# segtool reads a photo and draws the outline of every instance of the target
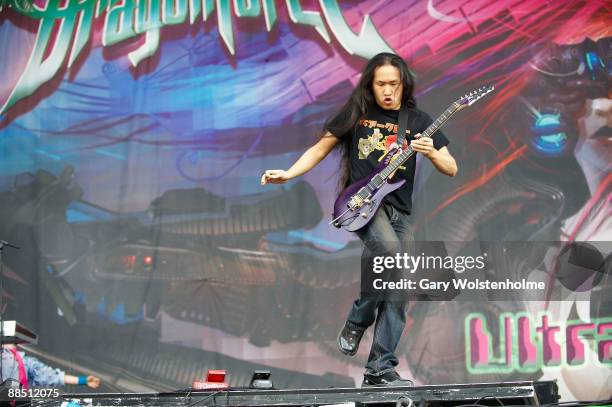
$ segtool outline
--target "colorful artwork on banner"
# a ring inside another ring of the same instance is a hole
[[[277,387],[354,385],[361,377],[367,348],[349,360],[336,350],[335,340],[359,285],[360,242],[352,235],[328,226],[338,184],[338,157],[333,154],[307,175],[282,187],[258,185],[262,169],[287,167],[320,136],[324,122],[347,98],[368,58],[383,50],[402,55],[416,75],[418,106],[434,116],[467,91],[491,83],[498,91],[478,107],[462,112],[444,129],[461,170],[450,180],[437,174],[428,162],[419,162],[412,214],[418,241],[439,241],[439,256],[467,255],[474,242],[507,241],[524,243],[492,252],[502,276],[545,282],[550,289],[540,299],[518,295],[510,301],[411,301],[406,331],[400,346],[400,372],[423,384],[557,378],[565,399],[591,399],[611,397],[610,344],[610,263],[612,171],[612,23],[608,4],[602,1],[418,1],[268,0],[202,1],[0,0],[0,238],[23,246],[19,252],[4,251],[6,317],[15,317],[40,334],[42,352],[122,380],[107,390],[170,390],[187,386],[207,368],[227,368],[232,385],[246,385],[254,368],[271,367],[284,373],[273,378]],[[591,268],[560,261],[564,249],[577,241],[595,245],[603,260]],[[553,241],[544,251],[530,242]]]

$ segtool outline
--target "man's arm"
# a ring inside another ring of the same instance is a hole
[[[287,171],[283,170],[267,170],[262,174],[261,185],[269,183],[280,184],[284,183],[291,179],[302,175],[310,170],[325,158],[340,141],[340,139],[327,132],[319,141],[304,152],[301,156]]]
[[[81,381],[79,376],[68,375],[66,374],[64,378],[65,384],[71,384],[75,385],[84,384],[93,389],[99,388],[101,380],[98,377],[90,375],[85,377],[83,376],[85,383]]]
[[[94,389],[99,387],[100,383],[100,379],[95,376],[83,376],[84,381],[81,381],[79,376],[75,376],[66,374],[61,370],[47,365],[35,357],[24,355],[23,359],[26,369],[28,377],[28,381],[31,386],[39,387],[52,386],[62,386],[66,384],[72,384],[76,385],[81,384],[85,384],[89,387]]]
[[[414,151],[421,153],[430,160],[436,169],[442,173],[451,177],[456,175],[458,168],[455,160],[445,146],[437,150],[434,147],[432,138],[417,138],[411,141],[411,145]],[[420,137],[419,133],[414,137]]]
[[[456,175],[458,171],[458,168],[455,160],[448,150],[446,146],[438,150],[434,149],[432,153],[428,157],[437,170],[444,174],[452,177]]]

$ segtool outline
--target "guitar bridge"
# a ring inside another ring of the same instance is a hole
[[[363,205],[364,201],[361,197],[354,195],[356,196],[351,197],[351,198],[348,203],[348,207],[352,210],[358,209],[359,208]]]
[[[351,197],[347,204],[348,207],[352,210],[354,210],[360,208],[365,204],[370,204],[371,202],[369,198],[371,197],[364,198],[359,195],[363,190],[363,188],[356,193],[356,194]]]

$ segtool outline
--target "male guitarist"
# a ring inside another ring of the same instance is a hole
[[[341,110],[325,124],[323,135],[317,143],[311,147],[287,170],[267,170],[262,175],[261,184],[282,184],[307,172],[320,162],[335,147],[343,148],[342,175],[341,181],[345,186],[370,174],[385,154],[396,144],[399,111],[402,106],[408,107],[408,124],[402,148],[406,149],[409,141],[414,150],[427,157],[438,170],[446,175],[453,176],[457,173],[457,165],[447,148],[449,141],[439,130],[430,138],[419,138],[421,133],[432,123],[432,119],[425,113],[417,109],[413,94],[414,80],[405,61],[397,55],[390,53],[380,53],[372,58],[365,67],[358,84]],[[412,386],[412,381],[401,378],[394,368],[399,364],[395,352],[406,322],[405,301],[391,301],[382,297],[366,295],[362,292],[361,297],[354,302],[345,324],[338,337],[338,345],[341,352],[351,356],[355,355],[364,331],[375,322],[373,341],[364,374],[363,386]],[[414,155],[392,176],[405,178],[406,182],[403,186],[387,196],[372,220],[356,232],[369,252],[393,254],[413,238],[412,227],[410,217],[416,160]]]

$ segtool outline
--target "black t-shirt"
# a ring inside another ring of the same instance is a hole
[[[359,121],[355,132],[351,132],[345,136],[350,137],[349,150],[350,182],[353,183],[371,174],[374,169],[383,159],[391,144],[396,141],[399,110],[386,110],[376,104],[369,111],[364,118]],[[394,176],[404,178],[407,182],[400,188],[387,196],[385,200],[398,209],[410,213],[412,209],[412,195],[416,165],[416,154],[410,157],[399,169]],[[408,114],[408,122],[406,135],[403,148],[406,149],[415,134],[424,132],[433,121],[428,114],[416,108],[410,108]],[[449,141],[439,129],[432,137],[435,149],[439,149],[449,144]]]

